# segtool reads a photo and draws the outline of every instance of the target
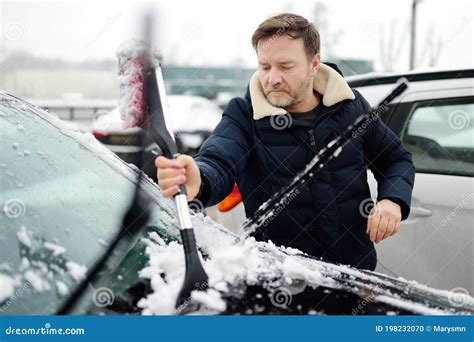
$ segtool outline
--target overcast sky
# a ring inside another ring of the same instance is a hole
[[[340,58],[360,58],[373,60],[377,70],[383,67],[383,54],[393,53],[395,70],[406,70],[408,66],[409,28],[411,0],[376,1],[366,0],[296,1],[282,0],[260,1],[256,0],[218,1],[205,0],[195,1],[179,0],[135,3],[120,1],[71,2],[59,1],[54,2],[36,1],[0,1],[0,13],[1,33],[0,47],[2,58],[17,48],[41,57],[61,57],[78,61],[83,61],[93,58],[113,58],[117,46],[125,39],[137,36],[140,28],[140,14],[144,8],[155,13],[159,26],[157,42],[165,57],[165,62],[171,60],[184,65],[234,65],[239,62],[246,66],[256,66],[255,55],[250,44],[251,35],[261,21],[271,15],[284,11],[291,11],[313,20],[318,14],[322,40],[322,60],[327,59],[328,54]],[[437,66],[441,68],[474,68],[473,38],[473,0],[422,0],[418,7],[418,55],[421,67],[427,67],[429,55],[439,56]],[[314,11],[316,2],[324,5],[326,10]],[[382,37],[386,44],[381,44]]]

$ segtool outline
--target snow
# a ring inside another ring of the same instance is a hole
[[[310,269],[297,260],[293,260],[272,244],[257,242],[254,238],[250,238],[241,244],[235,244],[234,235],[229,236],[233,239],[229,240],[221,237],[230,235],[216,230],[207,226],[206,230],[208,237],[204,239],[198,238],[200,245],[209,254],[209,258],[202,263],[209,277],[208,283],[209,287],[205,292],[195,290],[192,294],[192,300],[202,304],[208,309],[220,312],[226,309],[225,303],[220,295],[229,291],[229,286],[237,286],[242,283],[249,284],[260,284],[262,279],[273,279],[287,276],[314,281],[324,282],[319,271]],[[176,313],[174,306],[177,295],[181,287],[184,276],[184,259],[182,245],[172,241],[169,245],[159,245],[149,239],[143,239],[147,246],[146,253],[149,257],[149,265],[140,272],[140,276],[151,280],[152,293],[138,302],[138,306],[143,309],[142,314],[147,315],[166,315]],[[281,257],[286,259],[283,263],[278,260],[269,259],[268,255],[273,252],[277,252]],[[202,237],[207,234],[196,227],[197,235]]]
[[[124,121],[124,128],[139,127],[147,127],[149,124],[149,114],[147,109],[147,105],[145,87],[145,70],[147,61],[153,62],[151,57],[148,53],[147,45],[143,42],[135,40],[130,40],[121,44],[116,54],[119,62],[119,74],[118,78],[120,86],[120,96],[119,109],[121,116]]]
[[[65,296],[69,294],[69,289],[67,285],[64,282],[60,281],[56,281],[56,286],[57,292],[59,296]]]
[[[191,297],[195,302],[200,303],[209,309],[213,310],[222,311],[226,311],[226,303],[221,297],[220,293],[217,290],[210,289],[205,292],[199,291],[192,291]]]
[[[155,232],[150,232],[149,234],[149,238],[155,242],[162,246],[166,245],[165,241]]]
[[[58,256],[65,253],[66,249],[63,247],[59,245],[52,243],[48,242],[44,242],[44,247],[52,252],[54,256]]]
[[[342,151],[343,150],[342,146],[340,147],[333,153],[333,157],[337,157]]]
[[[300,254],[303,255],[306,254],[298,249],[290,247],[286,247],[282,246],[281,249],[283,251],[289,255],[296,255]]]
[[[149,256],[149,266],[138,273],[141,277],[150,279],[151,287],[154,292],[144,298],[140,299],[136,306],[143,308],[142,315],[148,315],[154,314],[157,315],[167,315],[175,313],[175,303],[182,280],[184,277],[184,265],[183,250],[182,246],[175,242],[171,242],[168,246],[160,246],[147,239],[143,239],[147,243],[146,252]],[[165,279],[162,278],[161,273],[165,273]]]
[[[14,149],[18,149],[19,148],[19,144],[16,142],[15,141],[12,145],[12,146]]]
[[[253,240],[243,245],[236,245],[215,250],[210,260],[206,264],[208,272],[210,286],[222,281],[232,284],[236,284],[240,281],[245,280],[249,283],[258,283],[258,271],[261,266],[262,259],[259,258],[259,253],[258,249],[252,248]]]
[[[68,261],[66,264],[66,267],[69,273],[74,280],[79,281],[85,278],[86,273],[88,269],[84,266],[79,264],[72,261]]]
[[[20,242],[27,247],[31,248],[32,245],[31,240],[29,236],[29,233],[26,227],[22,225],[17,233],[17,237]]]
[[[31,265],[29,259],[25,257],[22,257],[20,264],[20,270],[25,270],[31,267]]]
[[[3,274],[0,273],[0,303],[2,303],[8,299],[9,298],[13,296],[15,289],[15,280],[11,277],[7,275]]]
[[[130,39],[126,41],[122,43],[121,43],[116,52],[116,56],[119,58],[132,58],[139,57],[143,54],[147,52],[148,50],[146,43],[142,41],[134,39]]]
[[[292,279],[299,279],[307,281],[311,278],[314,281],[318,281],[323,276],[317,271],[312,271],[310,270],[295,259],[290,257],[287,257],[284,262],[282,266],[283,275]]]
[[[33,270],[29,269],[24,273],[24,277],[33,287],[35,291],[39,292],[43,292],[49,290],[51,288],[48,282],[45,280]]]
[[[273,243],[257,242],[253,237],[236,244],[236,236],[223,230],[220,225],[216,224],[199,214],[192,217],[199,246],[209,257],[202,263],[209,277],[209,288],[204,292],[194,291],[190,299],[217,313],[225,311],[225,303],[222,299],[222,295],[229,292],[229,289],[244,284],[258,284],[264,287],[279,286],[284,283],[290,284],[299,279],[313,287],[322,286],[332,289],[340,289],[358,294],[367,292],[374,294],[374,298],[380,302],[421,314],[452,314],[451,311],[415,302],[410,299],[401,297],[390,290],[394,286],[391,279],[382,278],[373,273],[352,268],[348,266],[330,264],[320,260],[307,258],[299,250],[277,247]],[[165,245],[155,241],[156,236],[150,233],[150,239],[142,239],[146,244],[146,253],[149,257],[149,264],[140,272],[140,276],[150,279],[152,292],[137,303],[144,315],[166,315],[179,313],[174,307],[176,298],[184,277],[184,258],[182,246],[175,242]],[[434,290],[426,287],[426,291],[440,296],[447,301],[449,291]],[[406,283],[406,288],[419,285],[410,283]],[[337,279],[345,279],[350,285],[344,284]],[[310,314],[322,314],[315,311]]]
[[[399,298],[390,297],[386,295],[380,295],[375,297],[375,300],[401,308],[423,315],[447,315],[446,311],[434,308],[431,308],[421,304],[404,300]]]

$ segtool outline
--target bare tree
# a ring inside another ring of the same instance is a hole
[[[388,26],[387,30],[387,25],[380,27],[380,41],[379,45],[380,57],[381,62],[383,71],[393,71],[395,62],[400,58],[404,43],[408,34],[407,26],[402,24],[402,28],[397,34],[398,27],[396,19],[392,19]]]
[[[322,36],[321,40],[323,45],[324,45],[325,51],[324,50],[325,59],[330,59],[334,58],[336,48],[344,34],[344,30],[340,28],[334,26],[330,27],[329,22],[329,17],[328,8],[325,4],[321,2],[317,2],[313,7],[311,18],[311,20]]]

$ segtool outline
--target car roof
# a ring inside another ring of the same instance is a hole
[[[377,72],[360,75],[345,77],[351,87],[359,87],[376,85],[391,84],[396,83],[400,78],[405,77],[410,82],[428,81],[453,79],[472,78],[474,77],[474,69],[461,69],[457,70],[416,70],[408,72],[399,72],[381,73]]]
[[[398,98],[397,102],[411,102],[415,100],[429,100],[437,98],[453,97],[472,96],[474,91],[474,69],[467,69],[463,70],[425,71],[417,71],[405,73],[373,73],[345,78],[351,88],[356,88],[372,106],[376,106],[393,88],[400,78],[405,78],[408,82],[408,89],[402,96]]]

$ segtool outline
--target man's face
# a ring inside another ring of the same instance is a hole
[[[308,60],[304,47],[303,39],[291,39],[285,33],[280,36],[275,38],[272,37],[260,40],[257,47],[257,53],[259,65],[258,73],[260,82],[265,95],[269,102],[274,106],[284,108],[290,112],[299,104],[306,100],[308,96],[313,96],[313,81],[319,67],[319,54],[316,54],[312,60]]]

